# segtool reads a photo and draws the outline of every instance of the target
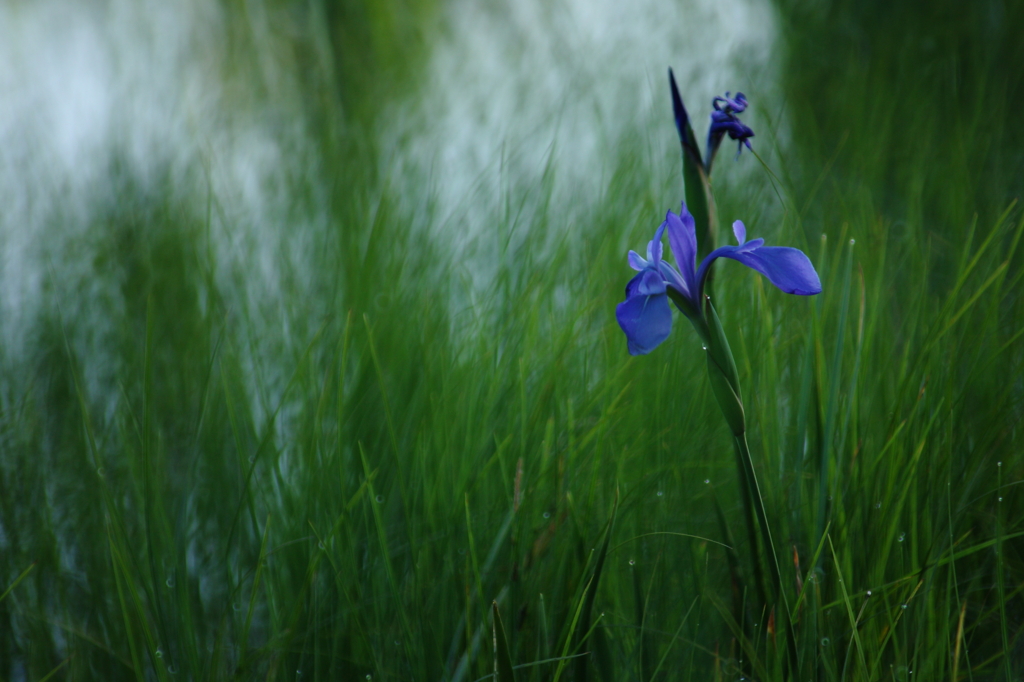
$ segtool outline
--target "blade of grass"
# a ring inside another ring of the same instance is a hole
[[[492,625],[494,661],[494,679],[498,682],[515,682],[515,676],[504,628],[500,616],[497,601],[492,601]]]

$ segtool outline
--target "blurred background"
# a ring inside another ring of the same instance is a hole
[[[195,2],[10,0],[0,5],[0,594],[0,679],[478,679],[488,673],[489,602],[498,598],[516,665],[592,650],[561,674],[552,663],[521,669],[521,679],[675,679],[675,670],[730,678],[780,675],[760,611],[738,632],[727,616],[735,595],[720,542],[736,546],[749,572],[727,433],[708,391],[694,335],[680,320],[668,344],[649,357],[629,359],[612,312],[630,275],[624,254],[641,247],[684,194],[665,71],[672,66],[701,141],[713,95],[744,91],[756,155],[723,147],[712,176],[723,224],[743,218],[750,236],[806,250],[826,288],[816,300],[784,296],[740,268],[720,267],[719,306],[744,377],[764,492],[793,586],[818,585],[799,624],[801,665],[816,678],[1010,679],[1024,671],[1020,476],[1018,427],[1023,405],[1018,195],[1024,183],[1024,134],[1016,121],[1024,99],[1024,7],[1016,3],[688,0],[673,2],[425,0]],[[573,615],[615,500],[618,508],[607,566],[596,585],[594,638],[574,648]],[[875,592],[851,624],[838,576],[856,593]],[[867,654],[849,653],[859,631]]]

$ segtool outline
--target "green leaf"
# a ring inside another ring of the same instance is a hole
[[[745,418],[738,377],[738,371],[729,345],[716,312],[709,299],[705,299],[704,305],[708,331],[706,342],[708,372],[714,394],[733,434],[740,437],[745,431]]]
[[[494,661],[494,681],[499,682],[514,682],[515,678],[508,643],[500,616],[497,601],[492,601],[492,611],[493,615],[492,626]]]
[[[579,648],[591,633],[591,615],[599,582],[607,554],[618,505],[618,498],[617,493],[612,512],[604,530],[602,543],[590,582],[590,588],[584,597],[583,608],[581,612],[580,626],[576,633],[582,633],[576,645],[574,652]],[[589,657],[580,657],[575,664],[575,682],[586,682],[588,670],[587,663]],[[600,662],[607,663],[605,652],[597,652],[596,649],[599,644],[607,644],[603,639],[592,638],[591,648],[595,653],[595,658]],[[605,670],[602,675],[608,680],[609,671]]]

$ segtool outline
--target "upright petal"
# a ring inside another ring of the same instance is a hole
[[[648,245],[648,259],[654,269],[658,268],[662,258],[663,250],[662,238],[666,228],[666,223],[663,222],[658,228],[653,238]]]
[[[685,202],[683,202],[679,216],[669,211],[666,217],[667,228],[671,250],[679,267],[679,271],[687,287],[682,293],[692,298],[696,291],[695,272],[697,249],[694,218],[687,209]]]
[[[649,353],[667,338],[671,329],[672,317],[667,295],[663,293],[659,295],[638,295],[630,297],[616,306],[616,318],[626,336],[628,350],[631,355],[640,355]]]
[[[746,231],[744,223],[740,220],[736,220],[733,224],[733,231],[739,245],[743,245],[746,240]]]

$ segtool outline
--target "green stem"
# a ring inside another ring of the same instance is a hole
[[[745,414],[736,364],[720,321],[709,297],[703,301],[703,315],[689,317],[705,345],[709,377],[715,397],[732,432],[740,471],[740,483],[751,547],[753,552],[758,591],[764,602],[763,580],[751,506],[756,516],[776,594],[783,607],[779,616],[787,647],[790,677],[798,674],[798,660],[788,603],[775,548],[746,438]]]
[[[765,550],[769,557],[769,567],[776,592],[782,604],[781,614],[776,616],[782,620],[782,629],[787,646],[789,660],[790,676],[798,675],[798,659],[788,600],[782,581],[778,560],[767,517],[745,435],[740,433],[734,440],[739,457],[757,516]]]

